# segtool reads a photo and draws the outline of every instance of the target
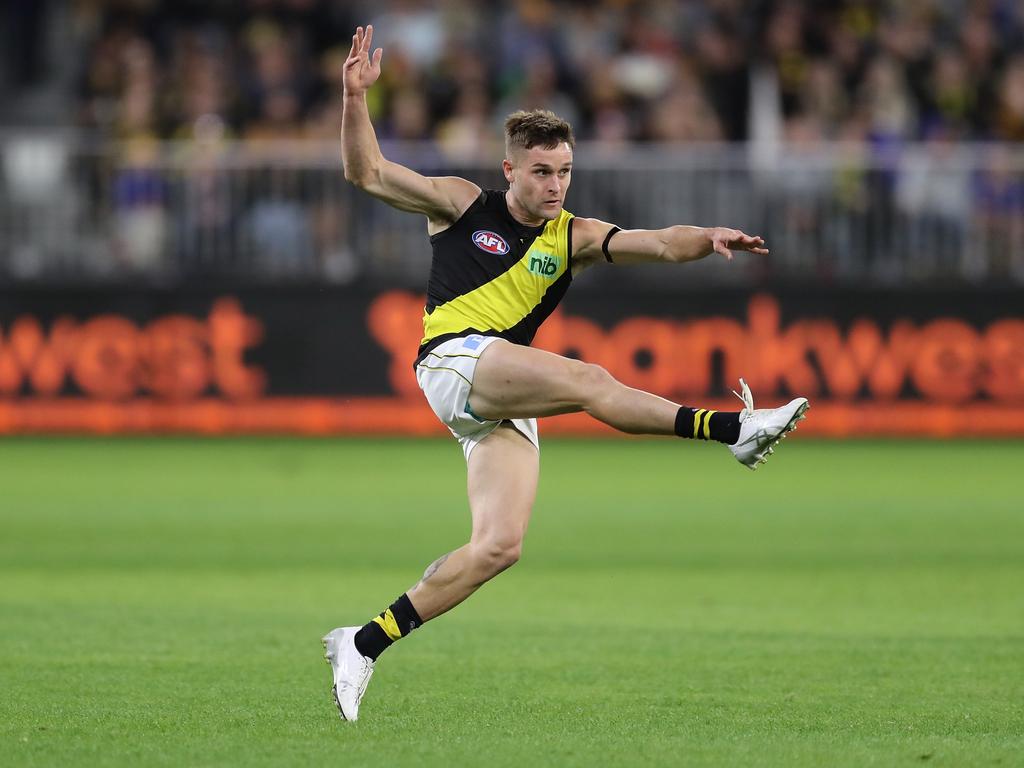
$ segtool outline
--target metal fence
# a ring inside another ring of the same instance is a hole
[[[222,278],[249,284],[307,281],[423,287],[431,256],[423,218],[392,210],[344,182],[336,143],[283,143],[248,145],[217,142],[94,144],[74,134],[22,135],[0,135],[0,278],[7,282],[78,282],[143,281],[168,284]],[[764,235],[773,253],[768,258],[744,257],[727,264],[714,258],[678,271],[657,265],[625,270],[594,270],[580,283],[594,285],[613,281],[641,286],[705,284],[753,285],[764,281],[920,285],[1024,282],[1024,149],[1009,145],[835,145],[769,148],[733,145],[619,148],[580,144],[566,207],[576,214],[601,218],[626,227],[656,228],[676,223],[733,226]],[[385,145],[385,154],[428,175],[459,174],[487,187],[502,187],[498,156],[484,160],[451,157],[428,145]]]

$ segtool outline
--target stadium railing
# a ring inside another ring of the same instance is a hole
[[[344,181],[336,142],[95,142],[73,132],[0,133],[0,275],[9,282],[100,283],[138,280],[169,285],[214,277],[255,285],[288,281],[421,287],[430,264],[422,219],[389,209]],[[638,269],[590,274],[581,287],[606,285],[756,285],[762,282],[916,286],[1024,283],[1024,150],[1014,145],[955,145],[949,144],[764,146],[750,145],[632,146],[625,148],[582,143],[578,148],[567,209],[630,227],[660,227],[675,223],[733,226],[764,235],[773,253],[769,259],[711,260],[686,270]],[[456,157],[431,144],[391,144],[384,147],[386,155],[429,175],[459,174],[486,186],[501,186],[500,157]]]

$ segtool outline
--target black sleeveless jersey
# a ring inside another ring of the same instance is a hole
[[[446,340],[472,333],[503,338],[517,344],[530,345],[541,323],[554,311],[571,283],[571,214],[563,209],[558,217],[539,227],[527,227],[516,221],[508,210],[504,191],[485,190],[452,227],[430,237],[433,254],[423,321],[424,333],[416,363],[432,349]]]

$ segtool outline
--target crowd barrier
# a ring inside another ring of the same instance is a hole
[[[334,284],[361,282],[416,289],[424,284],[430,260],[423,218],[388,208],[344,181],[337,142],[232,143],[224,141],[91,143],[74,134],[0,135],[0,280],[7,282],[114,282],[137,279],[170,283],[218,278],[246,284],[312,281]],[[566,207],[575,214],[605,219],[626,228],[659,228],[678,223],[736,227],[765,236],[772,253],[771,259],[709,260],[682,271],[634,270],[627,279],[640,286],[685,285],[696,278],[706,285],[755,286],[765,281],[811,280],[825,284],[899,286],[998,283],[1024,284],[1024,151],[1017,145],[958,145],[934,141],[926,144],[865,144],[618,146],[579,144]],[[501,188],[500,147],[484,157],[450,153],[432,144],[387,144],[387,155],[427,175],[458,174],[486,187]],[[624,279],[618,274],[596,279],[598,285]]]

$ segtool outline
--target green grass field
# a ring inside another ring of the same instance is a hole
[[[755,475],[736,465],[724,448],[660,440],[553,441],[544,444],[540,493],[522,561],[452,613],[421,629],[382,656],[355,725],[339,721],[319,637],[339,624],[363,623],[408,587],[432,559],[462,543],[468,533],[463,460],[455,441],[147,440],[7,439],[0,444],[0,763],[13,766],[186,765],[787,766],[1024,765],[1024,442],[816,442],[795,438]]]

